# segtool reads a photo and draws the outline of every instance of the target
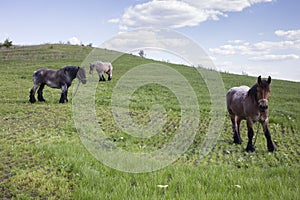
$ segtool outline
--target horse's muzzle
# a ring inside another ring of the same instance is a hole
[[[268,108],[268,105],[260,105],[259,108],[261,112],[265,112]]]
[[[268,100],[266,99],[261,99],[257,102],[259,103],[259,108],[260,112],[265,112],[268,108]]]

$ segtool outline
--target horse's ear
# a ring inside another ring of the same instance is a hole
[[[271,77],[269,76],[267,81],[269,85],[271,82]]]
[[[261,83],[261,76],[259,76],[257,82],[259,86]]]

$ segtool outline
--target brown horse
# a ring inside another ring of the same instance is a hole
[[[255,148],[252,142],[253,137],[254,133],[252,126],[254,123],[258,121],[262,124],[264,133],[267,140],[267,147],[270,152],[276,150],[276,147],[272,141],[268,126],[268,102],[270,91],[271,78],[269,75],[268,80],[262,80],[260,75],[256,84],[254,84],[251,89],[247,86],[234,87],[229,90],[226,95],[227,109],[229,113],[232,123],[232,127],[234,134],[234,143],[241,144],[242,142],[240,135],[240,124],[241,120],[247,120],[248,136],[248,142],[247,146],[246,151],[254,152]]]

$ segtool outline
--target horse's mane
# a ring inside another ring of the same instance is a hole
[[[257,83],[255,84],[249,89],[247,94],[253,101],[257,102],[258,101],[257,96],[257,90],[258,84]]]
[[[64,72],[68,72],[71,76],[72,80],[73,79],[76,77],[78,70],[79,72],[79,67],[75,66],[68,66],[64,67],[58,70],[60,70]]]

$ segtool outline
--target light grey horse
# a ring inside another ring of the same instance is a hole
[[[227,109],[229,113],[232,123],[232,127],[234,134],[234,143],[241,144],[242,142],[240,135],[240,124],[241,120],[247,120],[248,136],[248,142],[246,150],[247,151],[255,152],[255,148],[252,141],[254,134],[252,126],[254,123],[258,121],[262,124],[264,133],[267,140],[267,147],[269,151],[274,151],[276,148],[272,141],[268,126],[268,102],[270,91],[271,78],[269,75],[268,80],[262,80],[260,75],[256,83],[250,88],[247,86],[234,87],[229,90],[226,95]]]
[[[106,62],[96,61],[90,64],[90,69],[89,73],[92,74],[94,69],[96,69],[97,72],[99,76],[99,81],[106,81],[105,77],[104,79],[104,74],[105,72],[108,76],[108,78],[109,82],[112,78],[112,75],[113,67],[111,63],[110,62]]]

